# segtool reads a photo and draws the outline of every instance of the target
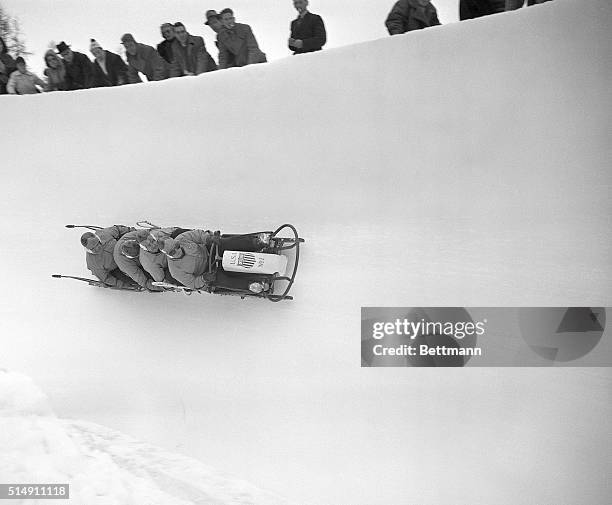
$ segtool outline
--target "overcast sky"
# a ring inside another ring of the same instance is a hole
[[[204,37],[207,46],[216,59],[217,53],[214,47],[214,33],[203,23],[205,10],[233,7],[237,21],[251,25],[262,50],[267,54],[269,62],[291,54],[285,44],[289,34],[289,23],[296,15],[292,0],[229,0],[221,2],[194,0],[95,0],[0,0],[6,11],[20,20],[28,50],[34,54],[27,61],[34,72],[41,72],[44,67],[43,55],[52,40],[57,43],[63,40],[77,50],[91,56],[89,49],[89,38],[95,38],[106,49],[116,52],[121,51],[120,38],[124,32],[131,32],[139,42],[155,45],[160,41],[159,26],[162,22],[182,21],[190,33]],[[387,36],[384,21],[394,1],[390,0],[311,0],[309,9],[324,18],[328,34],[327,48],[342,46]],[[458,21],[458,0],[435,0],[441,23]]]

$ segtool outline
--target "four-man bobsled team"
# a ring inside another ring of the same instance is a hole
[[[225,250],[259,252],[267,252],[273,245],[274,240],[268,232],[246,235],[222,235],[218,232],[196,229],[185,229],[177,227],[145,229],[138,229],[121,225],[113,226],[85,233],[81,237],[81,243],[87,251],[86,258],[87,267],[105,286],[132,289],[138,287],[151,291],[161,291],[165,289],[153,283],[161,282],[185,287],[194,290],[207,289],[214,280],[239,289],[253,289],[246,280],[222,269],[212,272],[208,271],[211,246],[216,245],[218,253],[222,255]],[[259,290],[267,287],[255,286]]]

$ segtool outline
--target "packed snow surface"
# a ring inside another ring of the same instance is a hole
[[[285,500],[240,481],[222,475],[194,459],[171,453],[93,423],[58,419],[53,413],[43,392],[28,378],[20,374],[1,370],[0,375],[0,466],[2,483],[70,483],[70,503],[93,505],[179,505],[200,504],[221,505],[288,504]],[[28,500],[28,504],[45,504],[47,500]]]
[[[25,97],[0,97],[3,124],[1,224],[5,233],[1,256],[4,266],[1,366],[28,374],[48,394],[57,416],[84,420],[62,428],[66,444],[79,438],[104,447],[115,464],[110,446],[88,423],[97,423],[191,458],[298,502],[337,505],[439,504],[606,503],[612,493],[606,470],[612,463],[609,447],[611,369],[581,368],[485,369],[360,369],[360,306],[611,306],[612,286],[610,138],[612,5],[606,0],[556,0],[540,6],[256,66],[127,87]],[[64,229],[64,224],[132,224],[142,218],[158,224],[249,232],[293,222],[306,240],[291,302],[275,304],[227,297],[121,293],[49,277],[52,273],[86,274],[80,231]]]

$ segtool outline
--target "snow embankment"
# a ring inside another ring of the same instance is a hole
[[[285,500],[256,488],[250,484],[224,476],[193,459],[165,451],[104,427],[91,423],[58,419],[53,413],[43,392],[27,376],[2,370],[0,376],[0,479],[1,483],[29,484],[70,484],[70,502],[91,505],[189,505],[193,504],[224,505],[288,505]],[[40,500],[27,500],[28,504],[48,503]]]

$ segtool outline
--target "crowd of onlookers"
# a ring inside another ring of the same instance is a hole
[[[20,56],[14,59],[9,55],[4,40],[0,39],[0,94],[32,94],[44,91],[64,91],[120,85],[141,82],[141,74],[150,82],[189,75],[197,75],[215,70],[266,62],[266,54],[260,49],[250,25],[236,22],[232,8],[225,8],[218,13],[214,10],[207,10],[205,24],[216,33],[217,63],[206,47],[202,37],[191,35],[182,22],[161,24],[160,30],[163,40],[155,47],[137,41],[132,34],[126,33],[121,38],[127,62],[119,55],[104,49],[94,38],[90,40],[90,51],[93,56],[93,61],[86,55],[73,50],[63,41],[45,53],[45,81],[28,70],[24,58]],[[308,0],[292,0],[299,16],[291,22],[288,46],[295,55],[321,50],[326,42],[326,29],[321,16],[308,12]],[[385,22],[389,35],[395,35],[440,24],[435,6],[428,0],[397,0],[393,6]],[[459,0],[460,20],[470,19],[522,7],[526,0]],[[542,3],[550,0],[527,0],[527,5]]]

